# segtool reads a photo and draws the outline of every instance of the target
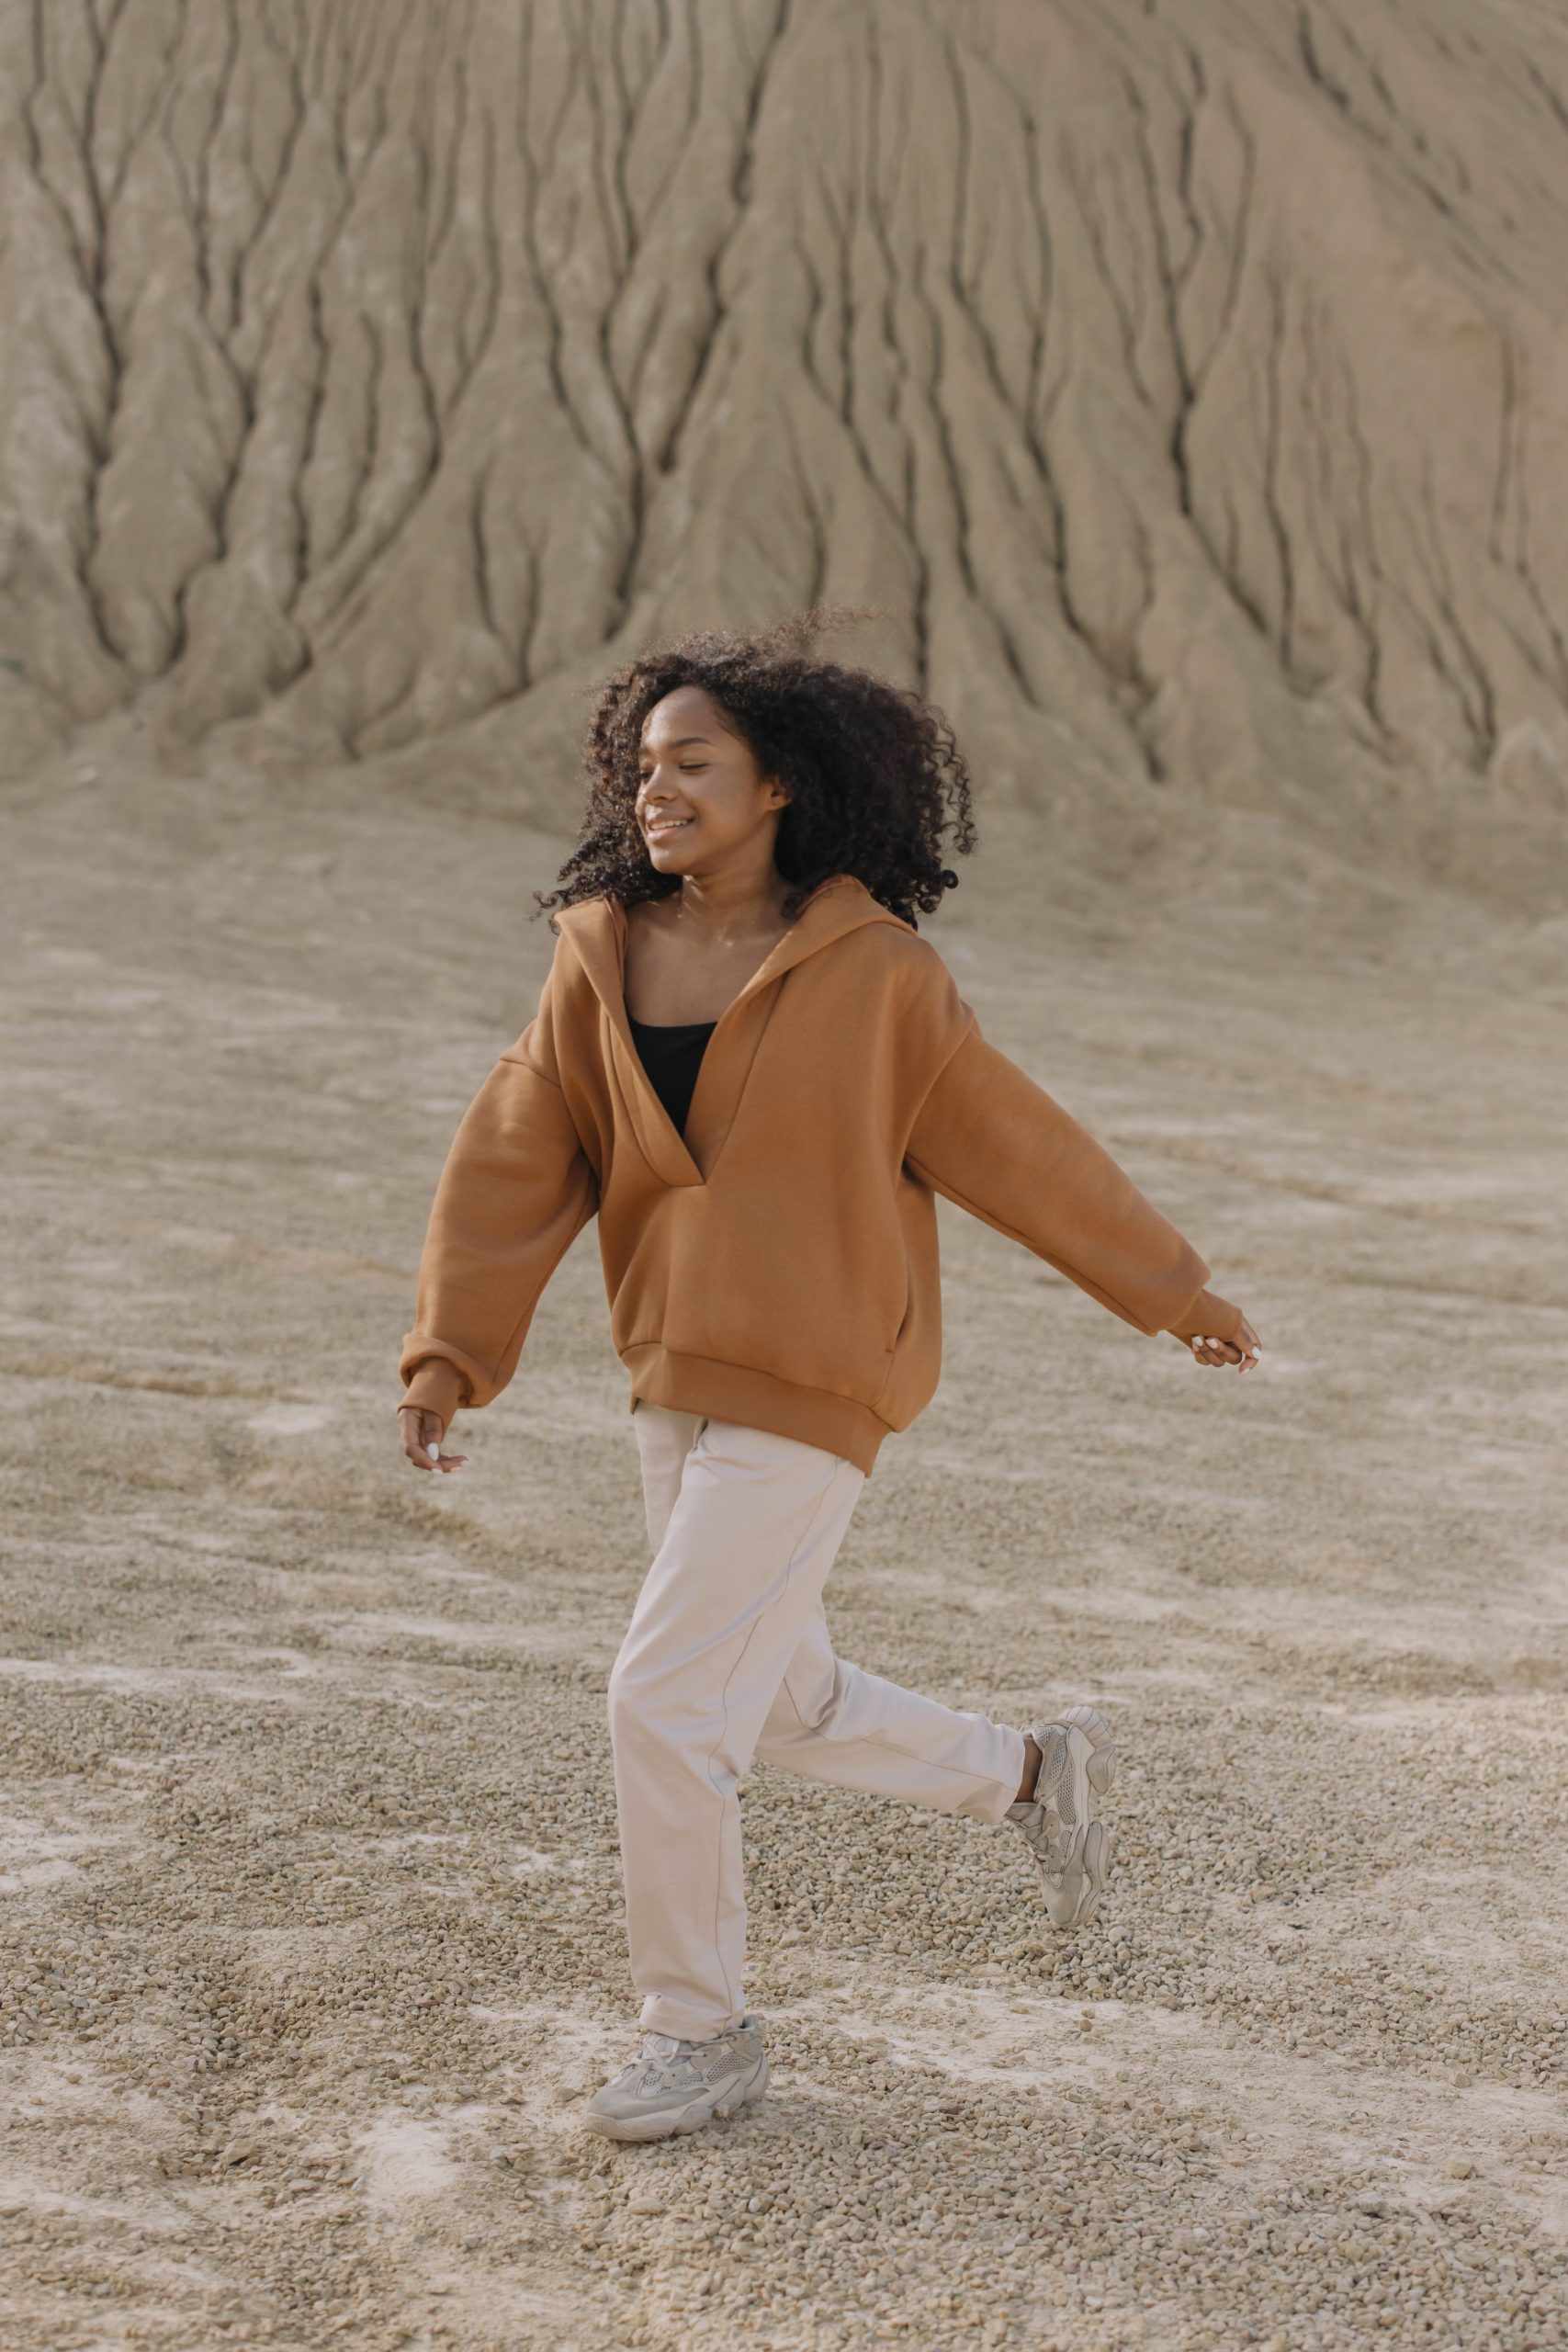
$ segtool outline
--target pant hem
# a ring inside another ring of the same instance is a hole
[[[642,2031],[661,2033],[678,2039],[700,2043],[715,2039],[735,2029],[750,2012],[745,2007],[718,2021],[656,1998],[649,1998],[643,2003],[638,2021]]]

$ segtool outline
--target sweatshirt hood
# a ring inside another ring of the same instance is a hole
[[[882,922],[912,931],[914,927],[879,902],[857,876],[839,873],[817,886],[788,929],[741,990],[740,997],[775,978],[807,956],[867,923]],[[624,961],[628,922],[625,903],[615,895],[603,894],[559,910],[556,917],[557,931],[566,933],[602,1000],[613,1010],[617,1003],[624,1011]]]
[[[558,932],[568,940],[603,1005],[614,1035],[621,1086],[635,1130],[649,1162],[671,1185],[704,1183],[731,1124],[766,1019],[759,1001],[792,967],[868,923],[888,923],[911,933],[915,927],[879,902],[858,876],[845,873],[829,876],[813,890],[791,924],[716,1022],[703,1058],[683,1137],[670,1118],[649,1079],[631,1033],[624,987],[627,919],[626,905],[615,894],[602,894],[560,910],[555,917]]]

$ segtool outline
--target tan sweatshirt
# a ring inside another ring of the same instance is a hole
[[[1101,1148],[1048,1093],[987,1041],[936,948],[847,873],[825,880],[716,1024],[700,1065],[683,1140],[659,1100],[632,1039],[624,997],[626,910],[608,895],[558,911],[556,949],[534,1019],[498,1060],[462,1117],[438,1182],[419,1270],[415,1320],[400,1354],[403,1397],[440,1415],[489,1404],[510,1382],[543,1288],[580,1230],[596,1214],[613,1343],[630,1375],[629,1397],[774,1430],[845,1455],[869,1475],[884,1437],[907,1429],[935,1394],[942,1357],[937,1192],[1023,1245],[1140,1331],[1234,1336],[1241,1313],[1204,1291],[1209,1268]]]

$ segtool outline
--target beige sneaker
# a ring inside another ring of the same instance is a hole
[[[697,2043],[658,2033],[645,2033],[637,2057],[589,2100],[582,2120],[590,2131],[620,2142],[647,2142],[694,2132],[716,2117],[726,2118],[741,2106],[761,2099],[768,2086],[769,2075],[759,2020],[750,2013],[725,2034]]]
[[[1040,1748],[1042,1760],[1031,1798],[1012,1804],[1004,1817],[1021,1829],[1040,1867],[1047,1917],[1056,1928],[1077,1928],[1093,1917],[1102,1895],[1112,1854],[1111,1837],[1097,1817],[1095,1802],[1113,1782],[1118,1757],[1111,1724],[1099,1710],[1084,1704],[1069,1709],[1061,1719],[1032,1724],[1029,1733]]]

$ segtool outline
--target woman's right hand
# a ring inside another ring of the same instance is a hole
[[[441,1442],[444,1433],[440,1416],[433,1410],[411,1406],[398,1408],[398,1421],[406,1457],[417,1467],[427,1471],[456,1472],[466,1463],[468,1457],[461,1454],[446,1454],[441,1452]]]

